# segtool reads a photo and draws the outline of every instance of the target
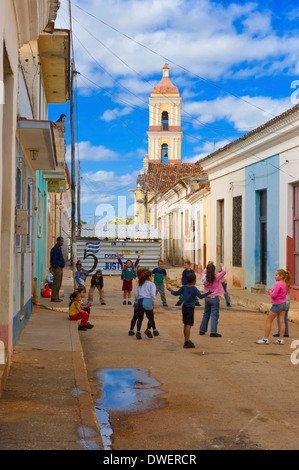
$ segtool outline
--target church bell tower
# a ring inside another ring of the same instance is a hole
[[[183,134],[181,130],[181,114],[182,100],[178,88],[173,85],[169,78],[169,67],[165,63],[163,70],[162,79],[158,85],[154,87],[149,99],[149,131],[147,132],[148,138],[148,155],[149,163],[155,163],[181,164],[181,146]]]

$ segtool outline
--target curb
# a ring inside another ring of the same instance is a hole
[[[88,375],[79,333],[77,327],[77,322],[75,323],[70,322],[70,331],[72,344],[77,346],[72,352],[75,380],[75,385],[80,412],[82,426],[80,430],[81,439],[81,443],[86,450],[104,450],[99,424],[98,423],[90,386],[88,379]]]
[[[242,306],[247,308],[251,308],[251,309],[261,313],[266,313],[270,310],[271,306],[271,302],[265,302],[261,301],[251,300],[247,298],[246,299],[233,293],[229,290],[229,295],[233,303],[236,305]],[[299,312],[290,308],[288,314],[288,320],[289,320],[295,323],[299,324]]]
[[[78,403],[81,425],[79,430],[80,442],[85,450],[104,450],[100,429],[91,392],[85,360],[79,332],[77,326],[77,322],[69,321],[69,330],[72,349],[72,359],[75,383],[74,390]],[[43,308],[46,310],[55,311],[61,313],[67,313],[69,309],[65,308],[53,307],[37,303],[34,305],[38,308]],[[1,378],[1,368],[0,370],[0,380]]]

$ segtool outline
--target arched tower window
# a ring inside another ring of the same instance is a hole
[[[168,112],[167,111],[163,111],[162,114],[162,131],[168,130],[169,118]]]
[[[168,163],[168,146],[167,144],[163,144],[161,148],[161,162],[164,163]]]

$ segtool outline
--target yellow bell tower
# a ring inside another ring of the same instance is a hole
[[[165,63],[163,70],[162,79],[158,85],[154,87],[149,100],[149,131],[147,132],[148,138],[148,158],[150,163],[157,162],[155,163],[181,164],[181,146],[183,134],[181,130],[181,114],[182,100],[178,88],[173,85],[169,78],[169,67]]]

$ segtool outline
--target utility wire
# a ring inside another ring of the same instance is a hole
[[[74,4],[77,8],[106,26],[121,35],[125,37],[136,44],[161,58],[183,70],[188,73],[216,88],[234,97],[255,108],[275,118],[275,115],[250,102],[239,96],[231,92],[226,90],[222,87],[211,81],[203,77],[196,74],[185,67],[160,54],[154,50],[136,40],[112,26],[76,4]]]
[[[221,90],[250,105],[258,109],[264,113],[271,115],[272,117],[276,117],[275,115],[266,111],[260,107],[255,105],[240,97],[234,94],[211,82],[204,78],[199,76],[191,71],[167,58],[161,55],[155,51],[150,48],[139,42],[105,22],[94,15],[85,10],[78,5],[73,4],[78,8],[106,26],[115,31],[144,48],[182,69],[188,73],[195,76],[200,79]],[[202,126],[208,128],[213,132],[219,135],[222,139],[226,140],[230,143],[234,143],[228,139],[220,134],[214,129],[197,118],[195,118],[185,111],[183,111],[187,114],[194,120],[198,121]],[[253,157],[261,161],[265,160],[247,150],[248,153]],[[270,163],[268,163],[275,168],[283,172],[292,178],[295,178],[274,165]],[[239,143],[236,145],[245,150]]]
[[[97,41],[113,55],[127,67],[131,70],[137,75],[146,83],[152,88],[153,84],[144,77],[137,71],[134,69],[115,53],[108,47],[90,31],[86,28],[73,16],[73,19],[92,37]],[[76,35],[75,36],[76,38],[81,45],[86,51],[105,73],[106,73],[120,86],[147,105],[148,103],[135,94],[130,90],[125,87],[113,77],[110,73],[105,70],[91,54],[89,50],[85,47]],[[248,129],[237,129],[239,128],[232,129],[223,127],[222,130],[226,130],[230,132],[232,131],[237,132],[248,132]],[[192,120],[196,119],[182,108],[182,112],[183,112],[188,116],[190,116]],[[163,96],[167,96],[166,95],[162,93]],[[188,121],[182,121],[183,122],[190,122]]]

